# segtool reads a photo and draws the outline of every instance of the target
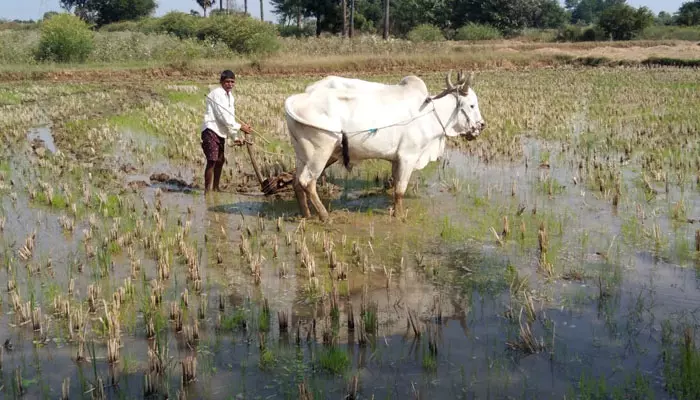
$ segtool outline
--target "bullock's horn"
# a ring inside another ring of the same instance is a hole
[[[474,73],[473,71],[469,73],[470,74],[466,77],[466,81],[465,82],[464,87],[468,89],[472,85],[474,77]]]
[[[446,82],[447,88],[448,90],[452,90],[456,88],[455,87],[452,83],[451,78],[452,70],[450,70],[448,74],[446,76]]]
[[[463,77],[463,71],[461,70],[459,71],[458,72],[458,76],[457,74],[458,81],[458,85],[462,83]]]

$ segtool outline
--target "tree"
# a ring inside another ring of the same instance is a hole
[[[644,7],[637,9],[626,4],[617,4],[606,9],[600,14],[598,25],[605,33],[615,40],[629,40],[647,27],[653,24],[654,19],[654,15],[648,8]]]
[[[688,2],[682,4],[678,11],[676,15],[676,20],[679,25],[684,25],[688,26],[695,25],[700,25],[700,0],[696,0]]]
[[[342,27],[341,14],[338,0],[301,0],[305,16],[316,18],[316,35],[319,36],[323,31],[327,32],[338,33]]]
[[[207,9],[212,8],[214,3],[214,0],[196,0],[197,4],[203,9],[203,16],[207,18]]]
[[[674,17],[669,13],[664,11],[660,11],[655,20],[655,24],[660,25],[673,25],[674,23]]]
[[[60,0],[60,6],[69,11],[73,11],[77,15],[86,20],[93,21],[99,25],[103,25],[115,22],[127,20],[133,20],[150,15],[155,10],[156,6],[155,0]]]
[[[567,11],[569,11],[573,12],[578,6],[581,0],[565,0],[564,2],[564,6]]]
[[[469,22],[489,25],[497,28],[504,33],[514,32],[528,26],[532,26],[534,17],[542,2],[541,0],[456,0],[453,10],[453,26],[462,26]]]
[[[559,4],[558,0],[540,0],[538,5],[534,8],[530,26],[538,28],[560,28],[568,21],[568,15],[565,9]]]
[[[390,20],[390,0],[384,0],[385,4],[384,13],[384,22],[383,39],[387,40],[389,38]]]
[[[572,12],[572,22],[576,23],[579,21],[587,23],[592,23],[596,21],[603,11],[613,6],[625,4],[627,0],[575,0],[570,3],[576,5]]]
[[[348,36],[347,17],[347,2],[346,0],[342,0],[341,2],[342,18],[343,22],[342,35],[344,37]]]
[[[367,32],[376,33],[378,27],[380,27],[383,20],[383,15],[382,0],[355,0],[355,14],[353,20],[353,29],[357,29],[363,32]],[[395,1],[393,6],[404,3]],[[397,12],[395,9],[394,14]]]
[[[301,28],[302,17],[305,13],[304,2],[303,0],[271,0],[270,2],[273,8],[273,12],[277,15],[281,24],[285,24],[289,21],[296,21],[297,28],[300,32]]]
[[[420,25],[432,25],[444,30],[449,28],[451,24],[450,20],[451,14],[450,4],[444,0],[412,0],[408,1],[393,1],[393,8],[391,12],[393,17],[392,30],[394,34],[405,35],[414,28]]]

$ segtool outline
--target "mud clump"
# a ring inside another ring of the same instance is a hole
[[[149,183],[143,180],[134,180],[136,181],[131,181],[127,183],[127,187],[130,189],[135,190],[144,189],[142,188],[151,187]]]
[[[173,191],[190,192],[198,188],[196,185],[186,182],[180,178],[172,177],[166,173],[154,173],[149,178],[152,183],[159,183],[163,190],[169,191]]]
[[[138,169],[134,166],[131,164],[124,164],[120,166],[119,170],[122,172],[127,174],[136,172]]]

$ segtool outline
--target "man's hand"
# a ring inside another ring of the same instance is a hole
[[[250,134],[252,133],[252,129],[249,125],[244,123],[243,125],[242,123],[240,130],[246,134]]]

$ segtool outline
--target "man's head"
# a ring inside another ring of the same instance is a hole
[[[226,70],[221,73],[220,80],[220,82],[223,88],[228,92],[232,90],[235,85],[236,80],[235,75],[231,70]]]

